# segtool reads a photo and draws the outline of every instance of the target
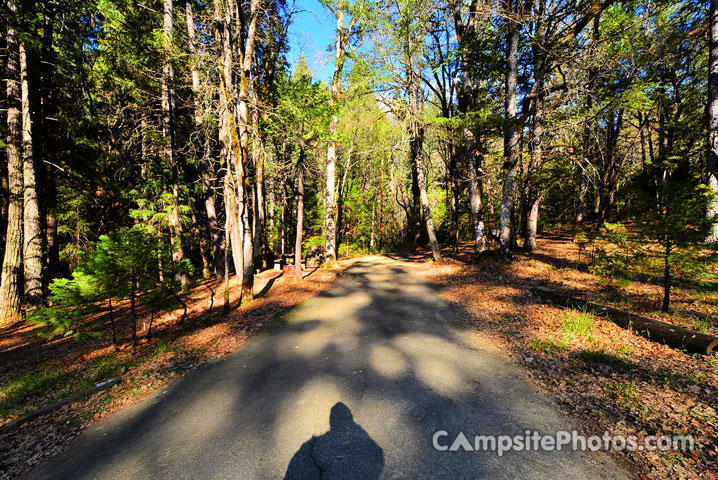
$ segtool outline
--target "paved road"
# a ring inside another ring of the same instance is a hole
[[[489,343],[462,327],[462,313],[444,302],[434,289],[401,263],[382,257],[368,257],[351,266],[331,290],[305,302],[277,320],[234,355],[194,371],[140,405],[114,415],[83,432],[63,454],[30,473],[28,479],[362,479],[565,479],[626,478],[625,473],[603,455],[569,452],[511,452],[499,457],[494,452],[438,451],[431,446],[434,433],[440,429],[450,433],[440,443],[450,443],[461,430],[472,440],[474,435],[502,434],[521,435],[528,429],[547,433],[572,427],[551,402],[525,381],[524,373],[488,347]]]

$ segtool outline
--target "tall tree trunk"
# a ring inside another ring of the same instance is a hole
[[[178,265],[184,260],[185,255],[182,243],[182,230],[179,197],[179,170],[177,162],[175,147],[174,92],[173,88],[174,78],[174,71],[171,60],[171,49],[173,30],[173,0],[163,0],[163,32],[165,44],[165,56],[162,75],[162,99],[162,130],[164,138],[164,156],[169,162],[171,171],[172,193],[172,210],[169,216],[171,245],[173,249],[172,258],[174,266]],[[175,279],[183,285],[188,282],[187,273],[178,270],[175,275]]]
[[[0,325],[20,319],[20,310],[21,300],[20,295],[22,251],[23,219],[23,167],[21,159],[21,127],[20,104],[21,91],[20,86],[19,50],[14,22],[17,17],[17,0],[8,0],[7,5],[9,12],[6,43],[7,47],[7,117],[8,129],[7,146],[9,202],[8,207],[7,229],[0,287]]]
[[[38,174],[41,178],[38,184],[41,188],[41,220],[44,224],[45,236],[43,266],[43,296],[47,296],[49,283],[57,276],[59,263],[59,247],[57,239],[57,191],[54,168],[51,161],[56,150],[54,141],[50,136],[47,119],[52,116],[57,115],[58,111],[55,100],[52,77],[56,63],[55,51],[53,47],[55,14],[59,6],[56,1],[46,2],[43,17],[43,31],[40,55],[38,64],[39,72],[38,112],[36,118],[37,129],[41,135],[35,140],[40,142],[41,148],[40,155],[36,155],[38,159],[46,160],[44,167],[41,160],[35,162]]]
[[[254,124],[253,147],[252,151],[253,155],[255,168],[254,203],[254,213],[253,217],[254,225],[253,250],[254,266],[261,266],[263,261],[266,245],[266,227],[264,179],[265,149],[265,140],[261,132],[258,132],[259,126],[259,114],[255,110],[254,117]]]
[[[205,219],[200,220],[198,217],[198,213],[200,213],[197,208],[193,207],[191,213],[192,225],[189,230],[189,233],[195,237],[199,238],[199,248],[202,265],[202,278],[206,280],[212,276],[212,262],[210,257],[211,247],[209,239],[207,235],[205,235],[202,227],[208,228]]]
[[[515,205],[515,193],[520,151],[520,132],[516,116],[516,99],[518,68],[519,25],[513,17],[517,14],[516,0],[505,1],[506,13],[512,17],[508,21],[508,30],[506,56],[505,94],[504,159],[504,163],[502,169],[504,176],[503,192],[500,213],[499,250],[501,258],[507,258],[511,256],[514,243],[514,234],[512,222]]]
[[[42,306],[43,300],[43,243],[44,238],[41,217],[33,144],[32,115],[30,101],[30,89],[28,69],[28,57],[25,42],[21,41],[19,45],[21,77],[22,133],[23,193],[24,200],[23,217],[23,254],[24,294],[26,310],[31,310]]]
[[[237,164],[241,165],[241,161],[235,160],[239,153],[239,145],[235,117],[233,100],[235,97],[236,87],[233,74],[234,54],[232,42],[234,37],[232,29],[233,22],[231,4],[227,5],[222,0],[215,0],[215,22],[219,44],[219,104],[218,108],[219,116],[219,126],[218,133],[220,161],[225,170],[223,186],[224,190],[225,222],[225,250],[231,250],[234,267],[240,286],[243,284],[244,266],[240,224],[240,213],[237,198],[237,188],[238,178],[235,172]],[[225,280],[229,275],[229,270],[225,268]]]
[[[383,248],[384,244],[384,176],[384,154],[380,158],[380,167],[379,178],[380,182],[379,195],[379,208],[378,239],[379,249]]]
[[[606,158],[604,174],[603,173],[602,182],[604,197],[602,200],[602,205],[600,218],[602,222],[614,222],[616,214],[615,207],[617,189],[623,162],[618,160],[617,153],[618,138],[622,127],[623,109],[619,109],[618,113],[610,111],[610,118],[607,122],[606,129]]]
[[[343,201],[344,203],[344,195],[347,178],[350,168],[352,155],[353,151],[353,147],[350,147],[346,154],[346,158],[345,165],[338,191],[337,200],[337,245],[341,245],[342,240],[344,236],[345,231],[343,218],[344,214]]]
[[[707,183],[713,192],[718,196],[718,0],[710,0],[710,27],[709,50],[708,111],[708,130]],[[710,243],[718,243],[718,222],[713,227],[712,232],[706,240]],[[712,218],[718,216],[718,200],[715,200],[709,208],[708,216]]]
[[[327,262],[331,262],[336,259],[336,234],[335,211],[335,179],[336,157],[336,142],[335,138],[337,127],[338,118],[333,116],[330,126],[330,139],[327,146],[326,185],[326,216],[325,220],[326,230],[325,255]]]
[[[459,191],[457,165],[457,153],[453,139],[449,143],[448,147],[449,163],[449,179],[447,187],[449,196],[450,230],[450,242],[455,254],[458,250],[459,235],[458,228]]]
[[[303,166],[303,162],[304,152],[303,147],[300,147],[300,155],[297,167],[298,182],[297,195],[297,212],[296,227],[295,250],[295,275],[298,282],[301,282],[303,278],[302,269],[302,247],[303,225],[304,203]]]
[[[242,247],[242,236],[240,224],[240,213],[236,195],[236,186],[237,178],[230,166],[230,170],[225,177],[224,198],[225,209],[227,218],[226,224],[228,229],[229,244],[225,248],[231,248],[233,263],[240,287],[241,288],[244,272],[244,259]],[[229,270],[225,273],[229,276]]]
[[[485,203],[486,207],[486,216],[485,220],[488,231],[493,235],[496,236],[495,219],[495,212],[494,203],[491,199],[492,195],[492,183],[491,178],[487,176],[482,183],[479,184],[480,188],[483,184],[483,191],[482,198],[486,199]]]
[[[229,221],[230,215],[225,215],[224,234],[224,243],[225,247],[224,252],[224,269],[225,273],[224,278],[223,311],[225,315],[229,313],[231,309],[230,297],[229,262],[229,258],[228,254],[230,247],[230,241],[229,234],[230,230],[229,225]],[[225,192],[227,192],[228,188],[225,188]]]
[[[237,128],[239,136],[239,154],[235,160],[238,179],[237,184],[237,198],[240,209],[240,227],[242,231],[242,239],[244,271],[242,285],[242,296],[243,302],[248,302],[254,299],[254,273],[253,234],[249,214],[249,196],[250,190],[248,173],[251,161],[249,157],[249,138],[250,134],[249,115],[251,75],[251,68],[255,58],[255,44],[258,19],[260,12],[260,0],[251,0],[249,23],[245,19],[241,8],[237,7],[234,0],[229,0],[233,11],[239,12],[239,25],[247,25],[245,34],[243,29],[237,32],[240,36],[239,67],[240,65],[239,80],[237,118]]]
[[[419,245],[421,233],[421,194],[418,177],[418,172],[415,166],[415,160],[420,154],[421,144],[417,135],[410,140],[410,152],[412,164],[411,172],[412,190],[411,218],[407,219],[411,223],[412,245],[412,250],[415,250]]]
[[[586,198],[588,191],[588,170],[591,164],[592,155],[591,122],[590,118],[586,118],[582,136],[582,155],[579,187],[578,192],[577,199],[576,216],[575,220],[577,224],[583,223],[585,214],[586,202]],[[593,90],[592,86],[594,82],[593,76],[589,83],[589,92],[586,101],[588,115],[591,115],[593,96]]]
[[[480,189],[480,183],[476,161],[477,156],[473,153],[467,153],[466,158],[469,183],[469,192],[470,210],[474,232],[475,254],[482,254],[486,249],[486,240],[484,223],[481,216],[482,206],[482,201]],[[474,142],[473,135],[467,138],[466,149],[474,149]]]
[[[199,62],[196,41],[196,34],[195,23],[191,0],[187,0],[185,5],[186,23],[189,40],[188,42],[190,54],[190,69],[192,84],[194,116],[195,127],[199,136],[198,148],[200,152],[199,165],[207,222],[208,233],[204,234],[210,238],[212,250],[212,272],[218,279],[225,275],[224,262],[223,242],[216,211],[216,197],[213,186],[209,155],[210,149],[204,130],[204,118],[201,99],[201,88],[198,64]]]
[[[477,19],[478,12],[477,1],[473,0],[468,12],[468,19],[464,23],[463,1],[452,1],[454,22],[461,52],[461,79],[459,87],[458,109],[462,114],[467,115],[475,105],[476,90],[472,76],[472,65],[468,57],[471,51],[471,41],[477,33],[478,26]],[[478,144],[478,133],[474,133],[470,128],[464,128],[464,153],[469,182],[469,204],[474,234],[475,254],[482,254],[486,249],[486,240],[484,224],[481,213],[482,207],[480,171],[482,166],[477,164],[477,159],[480,163]]]
[[[370,227],[370,234],[369,251],[373,253],[375,248],[375,241],[376,219],[376,203],[372,202],[371,218]]]
[[[326,212],[325,224],[326,228],[325,257],[330,262],[336,259],[336,225],[335,221],[336,209],[335,186],[336,152],[336,134],[338,123],[338,117],[334,115],[330,124],[330,137],[327,147]],[[330,88],[330,107],[336,109],[341,99],[341,93],[343,69],[347,54],[347,44],[348,36],[353,25],[359,17],[353,17],[347,30],[345,29],[344,20],[345,12],[344,5],[340,4],[331,9],[337,20],[335,46],[335,66]]]
[[[205,209],[212,249],[212,255],[213,273],[217,278],[221,278],[225,276],[224,259],[224,251],[225,247],[223,241],[222,234],[217,215],[216,206],[216,196],[214,192],[214,186],[209,169],[209,156],[205,155],[201,164],[201,175],[202,179]],[[205,151],[209,150],[206,147]]]
[[[280,217],[280,254],[283,258],[286,253],[287,222],[286,213],[288,205],[287,195],[286,188],[286,180],[282,179],[281,191],[282,195],[282,199]]]
[[[580,224],[584,222],[585,209],[586,197],[588,190],[587,172],[582,167],[580,174],[580,180],[578,189],[577,200],[575,223]],[[584,166],[588,166],[584,160]]]
[[[267,230],[265,233],[268,252],[273,255],[276,254],[277,240],[275,233],[276,229],[275,218],[276,208],[275,185],[271,176],[269,178],[269,184],[267,190],[267,206],[268,210],[267,219]]]
[[[530,143],[530,156],[528,176],[528,191],[526,209],[526,229],[523,247],[525,251],[533,251],[536,247],[536,240],[539,212],[539,206],[541,193],[537,177],[543,163],[542,152],[542,146],[544,131],[543,123],[544,119],[544,91],[547,61],[543,45],[535,44],[533,46],[536,94],[535,107],[533,114]],[[542,20],[545,8],[545,0],[540,0],[538,11],[539,20],[536,29],[537,33],[535,41],[541,41],[543,24]]]
[[[438,242],[435,233],[427,191],[421,159],[424,130],[419,125],[414,125],[412,129],[412,143],[416,145],[412,150],[412,168],[415,172],[418,186],[423,214],[423,220],[426,226],[427,231],[432,251],[432,256],[435,262],[441,261],[441,256]]]

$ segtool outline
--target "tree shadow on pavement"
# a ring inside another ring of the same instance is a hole
[[[363,428],[354,421],[351,410],[342,402],[338,402],[332,407],[330,415],[330,430],[321,436],[312,438],[303,444],[290,461],[284,480],[332,479],[359,480],[378,480],[384,468],[384,456],[382,448],[375,442]]]

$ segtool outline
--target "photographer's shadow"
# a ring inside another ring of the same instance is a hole
[[[344,403],[340,402],[332,407],[330,415],[330,431],[318,437],[313,437],[302,445],[292,458],[288,466],[284,480],[306,480],[310,479],[375,480],[379,479],[384,467],[384,457],[383,450],[371,438],[361,426],[354,422],[351,411]]]

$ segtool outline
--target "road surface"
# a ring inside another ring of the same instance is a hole
[[[628,478],[606,455],[567,451],[542,452],[532,451],[509,452],[500,457],[492,451],[439,451],[432,445],[436,431],[446,431],[446,436],[438,437],[440,446],[449,446],[461,431],[472,444],[475,435],[523,435],[528,430],[547,433],[574,428],[551,402],[526,381],[525,373],[490,346],[489,342],[463,326],[464,313],[445,302],[431,285],[411,271],[411,267],[385,257],[367,257],[351,265],[330,290],[304,302],[267,326],[241,350],[223,360],[198,368],[137,406],[118,413],[84,431],[65,452],[28,473],[27,479],[342,479],[565,479]]]

